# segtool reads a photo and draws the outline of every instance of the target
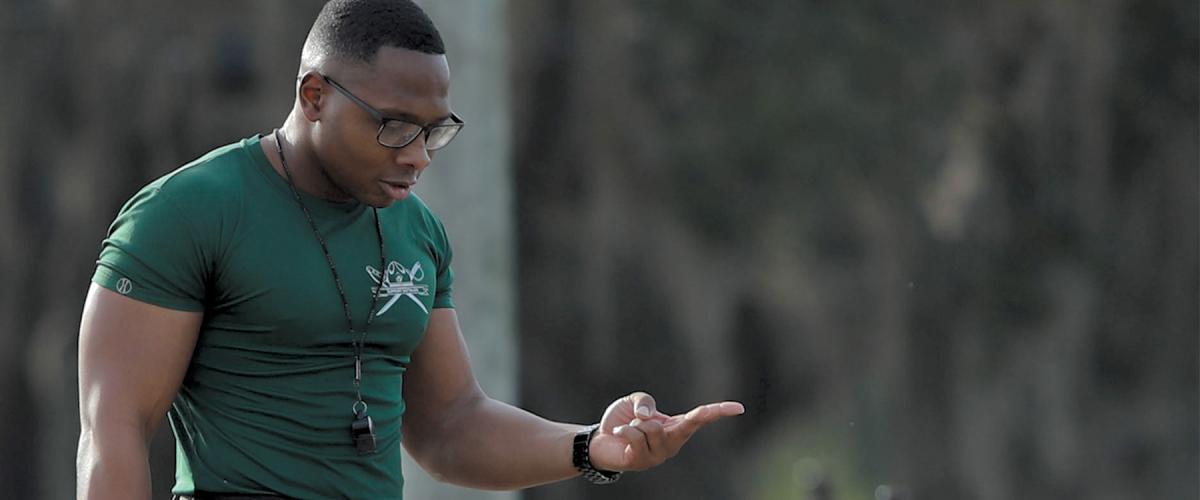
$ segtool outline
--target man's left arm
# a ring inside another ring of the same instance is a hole
[[[585,426],[550,421],[508,404],[491,399],[483,392],[473,374],[455,311],[448,308],[433,309],[425,337],[414,353],[405,376],[404,397],[407,407],[403,422],[404,447],[424,469],[439,480],[473,488],[507,490],[523,488],[570,478],[579,474],[572,464],[572,445],[575,434]],[[702,405],[683,415],[669,416],[656,411],[654,399],[644,393],[634,393],[614,401],[603,415],[601,426],[590,445],[590,459],[595,468],[612,471],[642,470],[658,465],[674,455],[697,429],[720,418],[743,413],[739,403],[726,402]]]

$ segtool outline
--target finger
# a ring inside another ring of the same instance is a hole
[[[603,470],[618,471],[629,470],[626,452],[629,447],[629,439],[615,433],[598,435],[590,443],[589,450],[593,466]]]
[[[725,417],[732,416],[744,413],[744,406],[735,402],[722,402],[703,405],[697,407],[690,411],[681,418],[675,419],[673,426],[669,426],[667,430],[672,435],[673,439],[681,438],[686,440],[697,430],[703,426]]]
[[[717,405],[717,410],[722,417],[739,415],[745,413],[745,408],[742,403],[733,401],[727,401],[714,404]]]
[[[729,401],[713,403],[698,406],[686,414],[684,417],[689,420],[698,420],[705,424],[723,417],[738,415],[745,412],[745,408],[741,403]]]
[[[638,391],[629,396],[633,405],[635,417],[641,419],[648,419],[653,417],[657,412],[656,403],[653,397],[647,393]]]
[[[639,426],[645,424],[642,420],[635,419],[629,425],[619,426],[614,430],[614,434],[623,438],[638,452],[639,456],[645,455],[649,450],[649,442],[646,436],[646,432],[642,430]]]
[[[685,414],[673,416],[666,425],[667,431],[672,431],[684,424],[691,426],[698,424],[706,424],[721,418],[741,414],[745,411],[744,407],[741,403],[726,401],[727,402],[713,403],[698,406]]]
[[[616,427],[630,423],[636,417],[634,410],[633,395],[631,394],[619,398],[611,403],[606,409],[601,419],[601,431],[607,433],[613,433]]]
[[[647,447],[652,461],[656,464],[664,460],[673,456],[677,452],[678,448],[674,448],[668,444],[667,438],[662,424],[654,420],[645,420],[635,419],[630,425],[643,433],[647,443]]]
[[[649,446],[645,433],[636,426],[632,425],[618,426],[614,431],[614,434],[626,439],[629,443],[625,450],[625,460],[627,465],[630,469],[639,470],[646,468],[647,457],[650,457]]]

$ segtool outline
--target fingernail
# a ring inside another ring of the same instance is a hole
[[[632,427],[636,427],[642,422],[640,419],[636,419],[636,417],[629,425]]]
[[[642,417],[651,417],[651,412],[649,408],[644,406],[636,408],[636,414]]]

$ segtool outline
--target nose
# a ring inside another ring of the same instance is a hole
[[[396,164],[413,168],[420,174],[430,163],[432,159],[430,153],[426,148],[425,133],[420,133],[418,137],[402,148],[395,149],[394,160]]]

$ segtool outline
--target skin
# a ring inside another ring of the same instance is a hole
[[[93,284],[89,290],[81,321],[79,353],[79,373],[81,432],[77,461],[77,492],[80,499],[149,499],[150,491],[148,445],[176,393],[189,363],[201,322],[202,314],[171,310],[136,301]]]
[[[432,160],[432,153],[425,150],[423,134],[404,148],[394,149],[380,146],[375,137],[380,123],[327,83],[319,74],[325,74],[335,79],[352,93],[389,117],[425,124],[442,122],[450,116],[449,89],[449,68],[444,56],[390,47],[381,47],[372,65],[334,61],[306,62],[300,77],[297,101],[292,112],[280,129],[288,164],[301,190],[332,201],[348,201],[355,199],[372,206],[383,208],[400,199],[405,199],[411,190],[401,190],[399,198],[390,197],[381,184],[385,182],[412,187]],[[263,140],[262,146],[277,171],[283,175],[272,135]]]
[[[360,98],[388,116],[426,124],[440,122],[449,116],[449,70],[445,57],[384,46],[372,64],[348,63],[305,56],[294,108],[280,129],[288,165],[298,189],[330,201],[357,201],[381,208],[406,197],[432,159],[421,137],[402,149],[380,147],[374,138],[379,123],[328,84],[318,73],[328,74]],[[89,291],[80,327],[79,369],[81,433],[77,463],[79,499],[149,499],[148,445],[186,374],[203,314],[177,311],[139,302],[93,284]],[[455,310],[434,309],[423,340],[413,354],[403,395],[408,405],[403,425],[405,450],[438,480],[481,489],[517,489],[578,476],[571,462],[572,437],[584,426],[550,421],[485,395],[473,373]],[[601,428],[590,445],[592,465],[610,471],[636,471],[651,468],[674,456],[698,428],[745,410],[739,402],[703,404],[682,415],[660,413],[651,395],[637,391],[614,401],[602,415]],[[284,175],[273,137],[267,136],[261,146],[277,172]]]

